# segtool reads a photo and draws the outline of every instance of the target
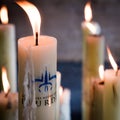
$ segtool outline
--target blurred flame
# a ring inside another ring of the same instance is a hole
[[[89,1],[85,6],[84,11],[85,20],[88,22],[90,22],[92,18],[92,14],[91,5]]]
[[[104,78],[104,67],[105,66],[101,65],[99,67],[99,75],[101,80],[105,79]]]
[[[32,3],[26,1],[22,1],[20,2],[21,1],[17,2],[18,5],[23,8],[23,9],[27,14],[31,23],[33,31],[33,32],[35,38],[36,32],[38,32],[38,36],[40,34],[40,30],[41,20],[40,14],[38,10]]]
[[[108,56],[111,64],[114,70],[117,71],[118,69],[118,67],[115,61],[109,48],[107,47]]]
[[[2,67],[2,80],[4,91],[6,94],[8,93],[10,89],[10,85],[8,81],[7,75],[7,71],[6,71],[5,67]]]
[[[64,87],[60,86],[59,91],[59,95],[62,96],[63,92],[63,88]]]
[[[0,16],[1,16],[1,20],[3,24],[7,24],[8,22],[8,14],[7,7],[6,6],[2,6]]]

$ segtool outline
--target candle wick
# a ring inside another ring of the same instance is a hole
[[[116,76],[118,76],[118,73],[119,69],[117,69],[117,71],[115,73]]]
[[[38,32],[36,32],[35,38],[36,36],[35,41],[36,41],[35,45],[38,46]]]
[[[10,88],[7,93],[6,92],[5,97],[7,97],[10,91]]]

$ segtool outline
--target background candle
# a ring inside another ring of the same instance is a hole
[[[71,120],[71,111],[70,108],[71,110],[70,106],[71,94],[70,90],[66,88],[63,90],[62,86],[60,89],[61,94],[60,92],[60,120]]]
[[[17,64],[16,61],[16,49],[15,34],[15,28],[13,24],[7,24],[6,17],[6,11],[7,13],[6,7],[3,6],[1,9],[1,21],[4,23],[0,25],[0,59],[1,57],[0,62],[0,71],[3,65],[4,66],[5,66],[8,72],[8,77],[11,87],[11,92],[16,92],[17,88],[17,71],[16,67],[17,69],[16,64]],[[1,80],[2,81],[1,73],[0,75],[0,90],[2,90],[3,89],[2,84]]]
[[[120,118],[120,74],[118,75],[117,76],[115,71],[111,69],[107,69],[105,72],[105,81],[104,96],[104,105],[103,103],[104,109],[104,120],[108,119],[110,120],[114,120],[112,119],[116,120],[119,120]]]
[[[114,60],[110,50],[108,49],[110,48],[107,48],[108,54],[110,61],[111,64],[114,69],[109,69],[105,70],[105,81],[104,96],[104,120],[108,119],[111,120],[119,120],[120,118],[120,113],[119,115],[120,111],[120,70],[119,72],[118,67]]]
[[[1,92],[0,95],[0,119],[3,120],[18,120],[18,94],[16,93],[9,93],[7,97],[4,92]]]
[[[3,120],[10,120],[8,119],[13,120],[18,120],[18,94],[16,93],[11,93],[10,90],[10,86],[7,76],[7,72],[5,67],[2,67],[2,84],[3,82],[4,91],[0,92],[0,119]]]
[[[56,115],[56,120],[60,120],[60,93],[61,79],[61,74],[58,70],[57,72],[57,83],[56,87],[57,85],[56,90],[57,95],[56,93],[57,96],[57,98],[56,101],[57,99],[56,104],[56,112],[57,110]]]
[[[88,4],[85,7],[85,20],[87,20],[82,23],[83,39],[83,80],[82,87],[83,96],[82,100],[83,120],[85,120],[94,119],[93,115],[93,113],[95,117],[96,116],[94,110],[92,109],[97,109],[96,107],[94,108],[90,105],[95,104],[92,102],[97,102],[93,93],[91,90],[95,87],[94,92],[95,93],[97,93],[97,91],[95,91],[100,89],[98,88],[97,90],[96,84],[98,87],[98,81],[99,75],[98,69],[100,65],[104,63],[104,38],[105,37],[101,36],[101,29],[98,23],[97,22],[93,22],[91,21],[92,17],[92,12],[90,7],[90,3],[86,3]],[[92,82],[95,80],[97,82]],[[95,83],[95,86],[94,85],[93,83]],[[92,114],[92,118],[91,116]]]

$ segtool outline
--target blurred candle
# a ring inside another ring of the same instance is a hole
[[[58,70],[57,73],[57,86],[56,84],[57,87],[56,88],[57,98],[56,101],[57,99],[56,104],[56,120],[60,120],[60,93],[61,79],[61,74]]]
[[[90,5],[90,3],[88,2],[85,7],[85,11],[84,9],[85,15],[85,20],[82,24],[83,40],[83,69],[82,92],[83,96],[82,97],[82,104],[83,116],[83,120],[88,120],[90,118],[91,110],[90,104],[92,104],[91,101],[92,101],[92,97],[91,97],[93,93],[91,92],[90,92],[93,86],[92,85],[92,81],[99,78],[99,74],[98,69],[100,65],[104,63],[104,38],[101,34],[101,29],[98,23],[92,21],[92,11]]]
[[[0,92],[0,119],[3,120],[18,120],[18,112],[17,114],[18,110],[18,95],[19,94],[10,92],[10,87],[11,89],[9,82],[7,78],[7,73],[5,67],[2,67],[2,81],[4,89],[4,91]]]
[[[60,120],[71,120],[71,109],[70,105],[71,95],[71,91],[70,90],[66,88],[63,90],[63,89],[61,86],[59,90],[60,94]]]
[[[101,29],[98,23],[96,22],[91,21],[92,19],[92,11],[90,5],[90,3],[87,3],[85,7],[85,20],[86,21],[82,22],[83,40],[83,67],[85,76],[88,75],[86,76],[95,77],[99,77],[98,69],[100,65],[104,63],[104,38],[105,37],[101,36]]]
[[[15,28],[13,24],[8,24],[7,8],[4,6],[3,5],[0,12],[1,18],[1,20],[3,24],[0,25],[0,59],[1,57],[0,62],[0,71],[2,68],[2,66],[5,66],[7,70],[8,74],[8,78],[10,83],[11,89],[12,93],[13,92],[17,91],[17,70],[16,55],[16,48],[15,33]],[[2,78],[0,73],[0,90],[4,89],[2,87]]]
[[[110,50],[109,49],[108,47],[107,49],[108,53],[110,62],[113,68],[114,69],[106,69],[105,72],[105,81],[104,96],[104,120],[120,120],[120,70],[119,72],[118,67],[116,63],[115,62]]]
[[[56,79],[56,75],[57,47],[57,39],[49,36],[39,36],[39,30],[41,18],[40,17],[39,12],[36,7],[32,4],[26,1],[22,1],[24,2],[17,2],[18,6],[19,5],[25,10],[29,17],[32,24],[34,36],[30,36],[18,39],[18,50],[19,70],[19,119],[22,120],[30,119],[35,120],[41,119],[42,120],[55,120],[56,118],[56,83],[57,83]]]

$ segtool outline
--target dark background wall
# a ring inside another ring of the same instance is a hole
[[[57,38],[58,40],[58,60],[67,61],[80,61],[82,58],[82,40],[81,23],[84,19],[84,7],[87,0],[28,0],[30,1],[37,6],[41,14],[42,20],[41,30],[41,34],[53,36]],[[119,46],[120,40],[119,33],[120,29],[119,25],[120,17],[120,1],[116,0],[92,0],[93,20],[99,22],[100,25],[102,29],[102,32],[106,39],[106,42],[110,47],[115,58],[115,59],[119,60],[120,57],[119,52]],[[7,6],[9,10],[9,14],[10,22],[15,24],[16,26],[16,37],[17,39],[24,36],[31,35],[32,35],[32,29],[28,19],[26,15],[23,10],[19,7],[11,0],[4,0],[0,2],[0,4],[1,4],[5,3]]]

